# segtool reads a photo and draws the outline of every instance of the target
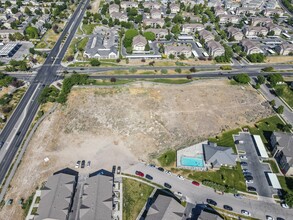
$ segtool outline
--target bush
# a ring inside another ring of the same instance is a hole
[[[268,103],[270,103],[270,105],[274,107],[276,105],[275,100],[272,100]]]
[[[279,114],[283,114],[284,110],[284,106],[282,105],[280,105],[276,110],[277,113]]]
[[[270,83],[272,87],[276,86],[278,84],[276,83],[283,82],[284,80],[281,74],[277,73],[273,73],[275,74],[269,74],[267,77],[267,79]]]
[[[180,73],[182,72],[181,68],[177,68],[176,67],[175,72]]]
[[[161,72],[163,74],[167,74],[168,72],[168,70],[166,69],[162,69]]]
[[[189,71],[193,73],[194,72],[196,72],[196,68],[194,67],[192,67],[192,69],[191,67]]]
[[[93,66],[100,66],[101,63],[100,62],[98,59],[94,59],[94,58],[90,60],[90,64]]]
[[[222,185],[209,180],[204,180],[203,179],[202,184],[210,187],[213,188],[218,191],[230,193],[237,193],[237,190],[234,188]]]
[[[247,58],[250,62],[255,63],[260,63],[264,62],[265,57],[262,53],[259,53],[255,54],[251,54],[247,55]]]
[[[260,88],[260,84],[258,82],[254,87],[255,89],[259,89]]]
[[[259,85],[260,83],[260,85],[265,83],[265,77],[261,75],[259,75],[258,77],[257,75],[257,81]]]
[[[232,67],[228,65],[224,65],[219,68],[222,70],[232,70]]]
[[[244,74],[239,74],[234,76],[233,79],[237,82],[242,84],[246,84],[250,82],[250,78],[249,78],[248,74],[246,74],[242,73]]]

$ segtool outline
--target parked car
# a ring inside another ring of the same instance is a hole
[[[286,209],[289,209],[289,206],[285,203],[281,203],[281,206]]]
[[[250,172],[243,172],[243,175],[246,176],[251,176],[253,174]]]
[[[87,167],[90,167],[91,165],[91,161],[88,161],[87,163]]]
[[[248,191],[255,192],[256,192],[256,188],[251,186],[249,186],[247,187]]]
[[[115,174],[116,168],[115,164],[112,168],[112,173]]]
[[[177,175],[177,176],[180,180],[184,180],[184,177],[180,175]]]
[[[75,168],[79,168],[81,161],[77,161],[76,166],[75,164]]]
[[[247,156],[246,155],[242,155],[238,158],[245,160],[247,159]]]
[[[144,173],[143,173],[140,171],[136,171],[135,173],[137,176],[144,177]]]
[[[152,175],[146,174],[145,178],[149,180],[153,180],[153,177],[151,176]]]
[[[117,168],[117,174],[121,174],[121,167],[119,165]]]
[[[179,196],[182,197],[184,195],[180,192],[174,192],[174,194]]]
[[[245,178],[247,180],[253,180],[253,177],[250,175],[246,175]]]
[[[233,211],[233,208],[232,207],[228,205],[224,205],[223,208],[230,211]]]
[[[246,180],[246,183],[253,183],[253,180]]]
[[[248,216],[251,216],[251,213],[246,210],[241,210],[241,214]]]
[[[164,168],[160,167],[157,168],[157,169],[162,172],[164,172]]]
[[[274,220],[274,218],[272,216],[268,215],[266,215],[266,220]]]
[[[243,171],[242,169],[243,173],[248,172],[250,171],[247,169],[243,169]]]
[[[217,202],[211,199],[207,199],[206,202],[211,205],[216,206],[217,204]]]
[[[166,183],[164,183],[164,187],[168,188],[169,189],[173,188],[172,187],[170,184]]]
[[[238,193],[233,195],[235,196],[233,197],[241,199],[243,198],[242,195],[241,195]]]
[[[171,175],[171,172],[167,170],[164,172],[169,175]]]
[[[240,165],[243,166],[247,166],[248,165],[247,162],[242,162],[244,161],[240,162]]]
[[[153,164],[148,164],[149,167],[157,167]]]
[[[199,186],[200,184],[200,183],[196,181],[192,181],[192,184],[196,186]]]
[[[81,164],[81,168],[85,168],[85,160],[82,160]]]

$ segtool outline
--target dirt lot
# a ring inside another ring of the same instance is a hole
[[[21,209],[17,202],[20,197],[26,198],[44,181],[54,172],[65,167],[74,168],[76,161],[84,159],[92,161],[92,166],[78,171],[89,172],[104,168],[110,170],[113,164],[122,165],[122,171],[139,159],[146,160],[152,155],[169,148],[178,148],[219,133],[226,129],[234,128],[240,125],[252,123],[272,113],[269,107],[263,103],[263,99],[250,87],[232,86],[225,80],[203,80],[183,85],[174,85],[139,82],[124,86],[96,88],[76,88],[71,92],[67,105],[59,108],[42,123],[35,134],[16,174],[6,198],[13,198],[15,202],[12,206],[5,206],[0,213],[0,219],[5,219],[6,216],[11,216],[11,219],[21,219]],[[45,157],[49,158],[50,162],[44,163]]]
[[[293,57],[291,56],[274,56],[270,57],[267,57],[265,61],[267,63],[292,63],[293,61]]]

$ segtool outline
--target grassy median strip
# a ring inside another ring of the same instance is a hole
[[[154,189],[154,188],[146,184],[133,180],[134,179],[123,178],[123,219],[134,220],[136,219],[141,210],[144,206],[148,199]]]

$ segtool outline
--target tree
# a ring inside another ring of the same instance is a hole
[[[24,13],[28,15],[29,16],[33,15],[32,14],[31,10],[27,7],[25,7]]]
[[[181,68],[177,68],[176,67],[175,72],[180,73],[182,72]]]
[[[255,89],[259,89],[260,88],[260,84],[258,82],[254,87]]]
[[[174,59],[175,58],[174,54],[170,54],[169,57],[169,59]]]
[[[286,193],[285,198],[285,203],[290,207],[292,207],[293,205],[293,193]],[[293,6],[292,7],[293,9]]]
[[[275,74],[269,74],[267,77],[267,79],[270,83],[272,87],[276,86],[278,84],[276,83],[283,82],[284,80],[281,74],[277,73],[273,73]]]
[[[185,77],[189,80],[193,79],[192,78],[192,75],[188,75]]]
[[[196,68],[195,67],[191,67],[189,71],[192,73],[196,72]]]
[[[251,54],[247,55],[247,58],[250,62],[255,63],[260,63],[264,62],[265,56],[261,53],[257,53],[255,54]]]
[[[163,74],[167,74],[168,72],[168,70],[166,69],[161,69],[161,73]]]
[[[117,81],[115,77],[111,77],[110,80],[110,82],[115,83]]]
[[[246,84],[250,82],[250,78],[249,78],[248,74],[242,73],[244,74],[239,74],[234,76],[233,79],[237,82],[242,84]]]
[[[276,105],[275,100],[272,100],[269,102],[272,107],[274,107]]]
[[[29,52],[32,54],[35,54],[36,52],[34,48],[32,47],[33,48],[29,48]]]
[[[172,35],[170,34],[169,34],[165,36],[165,39],[169,41],[171,39]]]
[[[55,33],[56,33],[57,35],[59,27],[58,26],[56,23],[55,26],[54,24],[52,28],[54,32]]]
[[[154,41],[156,39],[156,35],[152,32],[146,32],[143,34],[146,39],[152,41]]]
[[[180,34],[181,30],[180,31],[180,26],[176,24],[176,25],[173,26],[171,30],[172,33],[175,34]]]
[[[99,66],[101,64],[99,60],[97,59],[92,58],[90,61],[90,64],[93,66]]]
[[[130,29],[126,31],[124,37],[123,44],[125,48],[130,47],[132,47],[132,41],[134,37],[138,35],[138,30],[134,29]]]
[[[14,14],[16,14],[18,11],[19,10],[15,7],[11,9],[11,12]]]
[[[259,75],[258,77],[257,75],[257,81],[259,85],[260,83],[260,85],[265,83],[265,77],[261,75]]]
[[[284,132],[290,132],[291,128],[292,130],[292,125],[290,124],[286,124],[282,126],[281,130]]]
[[[276,110],[277,113],[279,114],[283,114],[284,110],[284,106],[282,105],[280,105]]]
[[[146,51],[150,51],[150,47],[148,43],[147,43],[144,50]]]

